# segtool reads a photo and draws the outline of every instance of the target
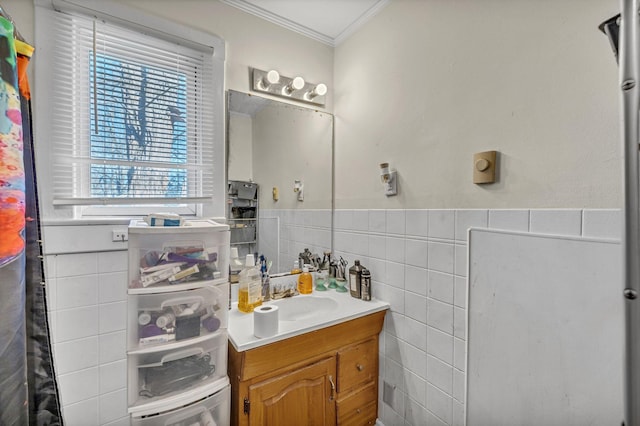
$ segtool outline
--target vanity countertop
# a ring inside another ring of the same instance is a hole
[[[255,337],[253,332],[254,326],[254,313],[249,314],[238,311],[235,302],[229,312],[228,332],[229,340],[237,352],[241,352],[275,342],[351,320],[357,318],[388,309],[389,303],[377,300],[365,301],[351,297],[349,293],[340,293],[333,290],[323,292],[314,291],[311,295],[299,295],[289,298],[266,302],[262,306],[272,304],[279,305],[279,321],[278,333],[274,336],[263,338]],[[316,301],[329,303],[317,303],[325,307],[330,307],[319,312],[315,312],[311,309],[296,319],[288,319],[284,303],[293,306],[297,301],[305,306],[312,306]]]

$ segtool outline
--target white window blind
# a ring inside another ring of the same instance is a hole
[[[214,179],[213,90],[210,83],[214,81],[211,51],[194,49],[92,18],[56,12],[53,36],[56,48],[53,56],[55,80],[51,135],[53,170],[53,201],[54,205],[145,204],[176,204],[199,203],[213,196]]]

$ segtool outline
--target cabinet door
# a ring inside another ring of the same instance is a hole
[[[331,357],[294,371],[289,372],[250,386],[249,391],[250,408],[249,417],[249,424],[253,426],[298,426],[302,425],[315,426],[332,426],[336,424],[335,386],[336,362],[335,357]]]

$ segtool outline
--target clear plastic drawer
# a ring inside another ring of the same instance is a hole
[[[132,417],[131,426],[189,426],[193,425],[212,426],[226,426],[230,424],[230,386],[228,385],[214,394],[193,404],[174,410],[165,412],[155,415],[144,417]]]
[[[195,220],[185,221],[183,226],[162,227],[158,226],[148,226],[143,220],[130,222],[129,231],[129,294],[137,294],[173,291],[206,285],[212,282],[217,283],[228,281],[229,249],[230,239],[229,226],[208,220]]]
[[[154,403],[165,399],[169,401],[182,394],[192,393],[206,387],[222,377],[226,379],[227,371],[227,332],[213,334],[209,339],[181,347],[147,352],[138,352],[130,353],[128,357],[129,373],[128,383],[129,395],[129,407]]]
[[[129,317],[128,350],[133,350],[191,339],[197,339],[216,332],[220,329],[226,329],[228,320],[228,288],[226,283],[194,289],[167,293],[130,295],[128,304]]]

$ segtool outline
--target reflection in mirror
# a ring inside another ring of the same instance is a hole
[[[321,256],[325,250],[331,250],[333,151],[333,116],[327,113],[231,90],[228,93],[228,126],[227,173],[229,193],[227,215],[232,231],[232,247],[237,247],[241,258],[254,251],[264,255],[272,264],[270,274],[290,271],[299,254],[306,248]],[[244,200],[237,202],[237,188],[256,183],[255,215],[257,222],[249,217],[233,217],[240,215],[249,216],[255,212],[240,208]],[[256,224],[257,245],[249,244],[250,231],[247,227]]]

